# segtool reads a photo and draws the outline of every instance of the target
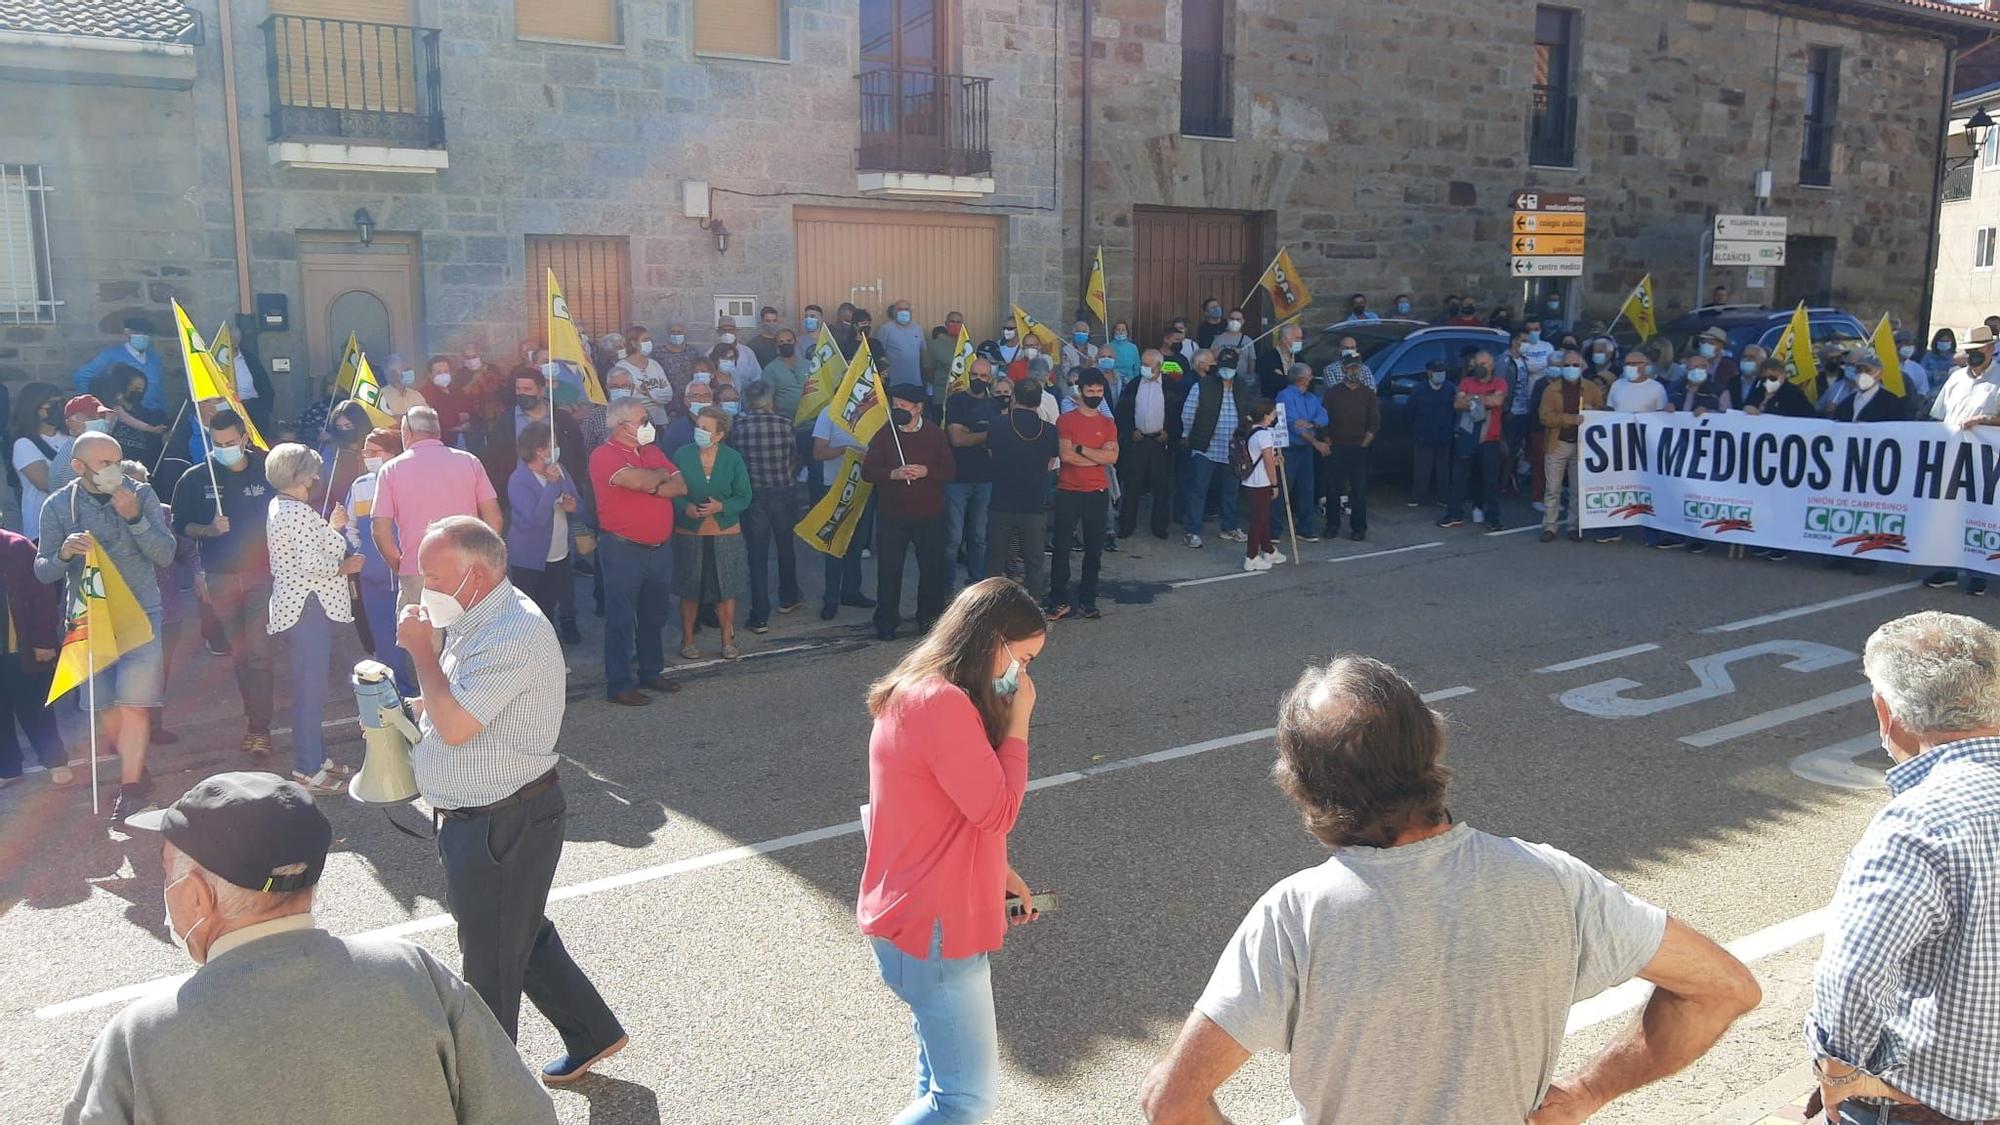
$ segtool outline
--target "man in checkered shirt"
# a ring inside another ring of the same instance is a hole
[[[1880,626],[1867,642],[1864,659],[1884,748],[1896,763],[1886,777],[1892,796],[1848,858],[1831,910],[1831,925],[1815,975],[1814,999],[1804,1027],[1829,1120],[1844,1125],[1976,1121],[2000,1118],[2000,632],[1974,618],[1931,611],[1914,614]]]

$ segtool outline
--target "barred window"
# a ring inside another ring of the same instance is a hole
[[[0,164],[0,323],[53,323],[56,306],[52,286],[44,197],[47,189],[38,165]]]
[[[539,339],[543,332],[546,271],[552,269],[562,290],[575,325],[591,339],[608,332],[621,331],[631,323],[628,297],[630,270],[628,241],[622,236],[575,236],[527,235],[525,245],[530,334]]]

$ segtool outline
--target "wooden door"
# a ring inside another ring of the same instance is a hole
[[[371,364],[379,368],[390,353],[399,353],[419,368],[424,357],[418,245],[413,235],[376,234],[371,245],[363,247],[353,235],[333,234],[300,234],[298,255],[301,277],[299,321],[304,325],[309,384],[315,385],[335,370],[349,331],[354,332]]]
[[[1143,346],[1153,346],[1173,317],[1187,317],[1191,331],[1196,326],[1203,302],[1212,296],[1227,309],[1236,306],[1254,286],[1264,264],[1258,216],[1239,212],[1141,207],[1134,210],[1133,328]]]
[[[998,216],[860,209],[801,207],[794,210],[797,257],[797,310],[810,303],[821,304],[830,315],[837,304],[848,300],[870,311],[878,325],[887,321],[889,303],[901,299],[910,300],[916,322],[928,329],[944,322],[946,312],[961,311],[975,340],[996,336],[1006,302],[999,285],[1000,220]],[[1029,310],[1062,322],[1061,309]]]

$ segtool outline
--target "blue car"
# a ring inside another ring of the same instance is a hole
[[[1417,320],[1388,320],[1338,323],[1325,328],[1301,354],[1301,361],[1311,364],[1317,376],[1340,357],[1340,338],[1351,336],[1374,377],[1383,417],[1370,459],[1371,475],[1407,475],[1412,467],[1410,393],[1427,379],[1427,367],[1434,360],[1444,361],[1454,383],[1458,379],[1463,351],[1469,347],[1488,349],[1498,361],[1510,344],[1510,335],[1502,330],[1476,326],[1434,326]]]

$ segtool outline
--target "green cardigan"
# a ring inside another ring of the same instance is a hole
[[[718,526],[725,529],[736,527],[741,513],[748,507],[752,496],[752,488],[746,465],[738,451],[726,445],[719,445],[712,478],[703,472],[700,457],[701,449],[690,442],[675,453],[671,459],[682,474],[688,489],[687,495],[675,499],[677,516],[690,533],[701,521],[691,513],[691,506],[712,500],[722,501],[723,509],[715,517]]]

